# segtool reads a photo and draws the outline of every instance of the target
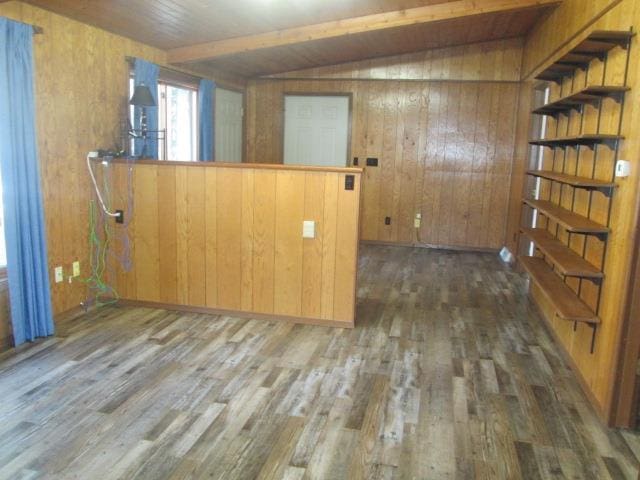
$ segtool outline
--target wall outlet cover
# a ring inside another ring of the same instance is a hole
[[[619,160],[616,162],[615,175],[617,177],[623,177],[621,178],[628,177],[631,173],[631,165],[629,161],[623,160]]]
[[[311,239],[315,238],[315,221],[312,221],[307,220],[303,221],[303,238],[306,238]]]
[[[57,266],[59,267],[55,267],[54,271],[55,281],[57,283],[59,283],[63,281],[64,275],[62,266]]]
[[[80,263],[79,261],[75,261],[72,266],[73,268],[73,277],[77,277],[80,276]]]

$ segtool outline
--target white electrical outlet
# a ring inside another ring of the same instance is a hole
[[[303,233],[302,231],[303,238],[307,238],[311,239],[315,238],[315,221],[310,221],[307,220],[303,221]]]
[[[73,277],[79,277],[80,275],[80,262],[78,261],[74,261],[72,266],[73,270]]]
[[[416,218],[414,221],[414,227],[416,228],[420,228],[421,224],[421,220],[420,218]]]
[[[57,266],[59,267],[55,267],[54,272],[55,278],[55,282],[58,283],[62,282],[63,280],[64,275],[63,272],[63,267],[61,266]]]
[[[616,163],[615,172],[615,176],[624,178],[629,176],[631,172],[631,165],[629,161],[623,160],[618,160]]]

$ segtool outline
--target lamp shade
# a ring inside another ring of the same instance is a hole
[[[130,100],[129,104],[136,106],[147,107],[156,106],[156,103],[153,97],[149,88],[145,85],[142,84],[137,86],[136,85],[133,95]]]

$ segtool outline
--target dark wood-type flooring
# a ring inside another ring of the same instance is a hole
[[[103,479],[264,478],[313,479],[608,479],[637,478],[640,439],[635,433],[602,428],[526,296],[524,276],[501,264],[495,255],[365,245],[361,250],[357,328],[351,330],[140,308],[104,308],[62,324],[56,337],[0,358],[0,478]]]

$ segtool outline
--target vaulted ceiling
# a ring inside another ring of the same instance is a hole
[[[251,77],[369,58],[412,52],[433,48],[506,38],[525,35],[543,14],[558,4],[559,0],[147,0],[27,0],[32,4],[153,46],[169,51],[169,61],[178,65],[188,65],[200,71],[219,70]]]

